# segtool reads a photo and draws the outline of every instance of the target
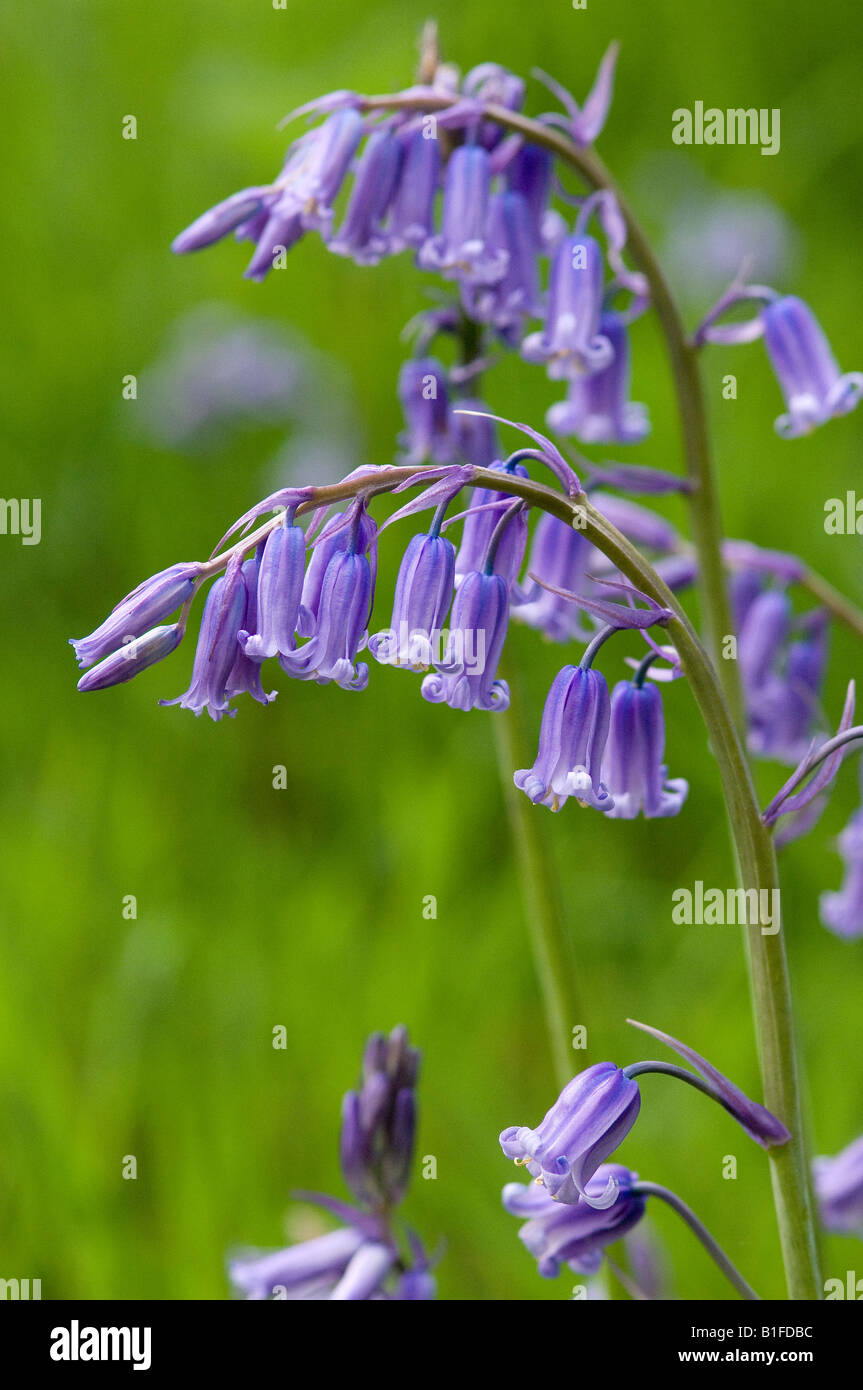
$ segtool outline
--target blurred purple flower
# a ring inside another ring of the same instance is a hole
[[[818,1157],[813,1160],[812,1168],[815,1189],[821,1220],[826,1229],[837,1233],[854,1235],[863,1234],[863,1135],[833,1157]]]
[[[552,1198],[544,1187],[535,1184],[509,1183],[503,1189],[503,1205],[507,1211],[526,1221],[519,1231],[519,1237],[537,1262],[540,1275],[548,1279],[557,1276],[563,1263],[578,1274],[590,1275],[599,1272],[605,1247],[620,1238],[640,1220],[645,1210],[646,1199],[630,1190],[638,1175],[621,1165],[604,1163],[586,1185],[588,1200],[572,1205]],[[590,1204],[590,1198],[601,1197],[611,1182],[616,1186],[615,1201],[604,1209]]]
[[[600,319],[598,332],[612,345],[614,356],[609,365],[594,373],[573,378],[569,383],[567,399],[552,406],[546,414],[546,421],[550,429],[558,433],[575,436],[585,443],[639,443],[651,432],[645,405],[629,401],[630,355],[627,328],[621,315],[607,310]]]

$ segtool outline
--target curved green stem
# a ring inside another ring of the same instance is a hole
[[[673,1209],[693,1232],[710,1256],[744,1300],[751,1301],[760,1301],[759,1295],[751,1288],[713,1237],[684,1201],[670,1190],[660,1185],[649,1182],[638,1182],[632,1186],[632,1192],[646,1196],[651,1196],[663,1201]]]

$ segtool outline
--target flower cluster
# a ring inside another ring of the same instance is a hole
[[[435,1282],[426,1253],[410,1231],[403,1250],[393,1229],[393,1213],[406,1194],[413,1157],[416,1122],[416,1086],[420,1054],[409,1045],[406,1029],[398,1027],[387,1037],[374,1033],[365,1046],[360,1089],[348,1092],[343,1102],[340,1153],[343,1176],[356,1201],[354,1206],[323,1195],[300,1194],[338,1217],[342,1224],[336,1229],[274,1253],[255,1252],[230,1259],[229,1277],[236,1291],[246,1299],[303,1299],[343,1301],[380,1300],[427,1300],[435,1298]]]
[[[601,1266],[603,1249],[626,1233],[643,1217],[648,1194],[670,1198],[663,1188],[640,1183],[637,1174],[620,1164],[606,1162],[628,1135],[639,1114],[642,1098],[636,1077],[654,1071],[673,1075],[705,1093],[729,1111],[748,1135],[765,1148],[786,1144],[791,1136],[783,1124],[764,1107],[752,1100],[695,1051],[656,1029],[635,1024],[679,1053],[695,1071],[665,1063],[639,1062],[621,1069],[609,1061],[592,1065],[569,1081],[537,1128],[511,1127],[500,1133],[501,1151],[532,1175],[533,1184],[510,1183],[503,1188],[503,1203],[508,1212],[527,1219],[519,1234],[544,1277],[556,1277],[563,1262],[580,1274],[595,1274]]]

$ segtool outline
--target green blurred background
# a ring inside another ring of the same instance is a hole
[[[0,846],[4,927],[0,981],[0,1276],[42,1278],[43,1297],[224,1298],[224,1253],[234,1244],[279,1245],[292,1187],[342,1192],[335,1153],[340,1094],[354,1082],[364,1035],[403,1020],[425,1053],[419,1155],[437,1156],[437,1180],[416,1179],[405,1213],[430,1243],[446,1240],[440,1295],[460,1299],[565,1299],[576,1280],[541,1281],[498,1197],[511,1173],[496,1140],[504,1125],[537,1122],[556,1093],[496,772],[492,716],[427,706],[409,676],[376,667],[364,695],[283,680],[275,707],[250,704],[220,726],[156,704],[186,688],[192,647],[119,691],[79,697],[69,636],[89,632],[132,585],[170,562],[205,556],[230,521],[271,487],[283,427],[237,430],[198,450],[159,446],[142,426],[149,404],[121,400],[121,379],[160,360],[183,316],[208,303],[297,333],[333,367],[340,401],[317,400],[324,440],[336,407],[353,411],[357,459],[389,462],[401,423],[394,393],[402,327],[436,283],[401,258],[370,271],[329,255],[311,237],[263,287],[241,280],[247,250],[228,242],[198,257],[172,258],[171,237],[214,200],[276,172],[286,143],[274,125],[289,108],[338,87],[381,92],[409,84],[426,3],[296,4],[275,11],[268,0],[49,4],[4,14],[7,264],[3,495],[43,498],[42,544],[1,536],[5,625]],[[444,55],[465,68],[484,60],[548,69],[582,98],[610,38],[623,40],[615,103],[600,147],[670,260],[692,322],[717,288],[717,260],[753,199],[778,237],[776,281],[812,301],[845,368],[862,366],[858,307],[863,124],[858,9],[850,4],[594,0],[580,13],[563,0],[472,4],[439,0]],[[624,1017],[642,1018],[687,1040],[757,1096],[760,1092],[738,929],[672,926],[670,892],[679,885],[730,885],[732,873],[714,767],[688,690],[667,691],[669,770],[692,783],[686,812],[674,822],[611,822],[569,806],[559,818],[537,811],[564,889],[593,1060],[646,1055]],[[858,483],[861,413],[789,445],[772,433],[781,402],[760,346],[711,352],[706,368],[727,532],[795,551],[860,600],[860,539],[824,535],[823,501]],[[847,771],[818,830],[783,856],[785,910],[815,1152],[834,1153],[863,1128],[860,1041],[862,946],[840,943],[818,924],[817,894],[840,881],[832,840],[856,804],[856,777]],[[644,1176],[680,1190],[766,1297],[783,1291],[765,1158],[717,1107],[659,1077],[645,1081],[642,1117],[620,1154]],[[700,99],[708,105],[782,108],[782,152],[671,145],[671,111]],[[636,329],[634,398],[650,403],[654,429],[636,461],[677,469],[677,436],[661,343],[649,321]],[[727,1297],[726,1285],[671,1212],[654,1216],[679,1297]],[[539,425],[556,392],[540,372],[511,362],[487,379],[489,405]],[[526,721],[532,735],[561,652],[516,629],[511,652],[523,669]],[[833,718],[859,655],[850,637],[836,632],[826,705]],[[859,1244],[828,1240],[824,1274],[841,1277],[861,1259]],[[381,617],[385,626],[400,539],[389,532],[382,547]],[[732,211],[717,242],[698,230],[705,200]],[[721,401],[721,376],[738,374],[739,400]],[[272,789],[273,765],[289,766],[289,790]],[[737,1154],[739,1179],[722,1181],[723,1155]],[[527,109],[548,110],[550,99],[532,84]],[[138,1157],[137,1182],[120,1177],[125,1154]],[[137,141],[120,138],[125,115],[138,117]],[[437,895],[437,920],[422,919],[425,894]],[[782,770],[758,769],[765,797]],[[287,1028],[287,1051],[270,1045],[277,1024]],[[137,921],[121,914],[127,894],[137,896]]]

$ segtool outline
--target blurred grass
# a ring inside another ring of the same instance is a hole
[[[43,543],[0,539],[7,656],[2,667],[2,969],[0,973],[0,1224],[4,1277],[42,1277],[44,1297],[224,1297],[224,1251],[234,1243],[278,1244],[292,1187],[340,1191],[334,1143],[341,1092],[353,1083],[364,1034],[404,1020],[425,1053],[419,1154],[438,1157],[438,1180],[414,1182],[408,1217],[430,1242],[446,1239],[440,1293],[454,1299],[566,1298],[569,1281],[541,1282],[498,1198],[509,1177],[495,1138],[505,1124],[537,1122],[553,1096],[549,1059],[507,837],[488,718],[428,707],[406,675],[377,668],[364,696],[283,681],[278,703],[216,726],[155,704],[185,688],[191,651],[109,695],[78,697],[68,635],[89,631],[136,581],[176,559],[203,556],[230,520],[270,487],[261,438],[250,434],[210,458],[158,450],[143,442],[120,382],[158,356],[178,315],[213,299],[294,327],[351,373],[370,462],[392,457],[400,331],[431,283],[402,260],[364,272],[307,241],[263,288],[241,281],[244,252],[230,244],[181,260],[167,250],[175,232],[221,195],[271,175],[285,147],[274,125],[287,109],[330,89],[390,90],[409,82],[425,3],[270,7],[264,0],[50,4],[2,17],[8,171],[3,495],[43,498]],[[782,152],[771,159],[750,148],[694,148],[676,155],[721,189],[762,189],[800,229],[803,253],[795,288],[815,305],[844,367],[859,364],[860,40],[851,4],[763,3],[625,5],[617,0],[576,13],[566,3],[475,5],[437,4],[446,54],[465,68],[485,59],[549,69],[583,98],[608,39],[624,40],[616,97],[601,149],[626,186],[641,187],[653,232],[662,236],[663,187],[644,183],[650,155],[670,153],[671,110],[694,102],[782,108]],[[688,691],[667,693],[670,771],[691,778],[690,804],[679,821],[623,824],[573,810],[542,820],[565,886],[594,1056],[630,1061],[644,1052],[624,1016],[643,1018],[685,1039],[758,1094],[738,931],[671,925],[673,887],[731,882],[717,781]],[[759,347],[711,355],[706,370],[728,532],[799,552],[860,600],[860,540],[824,536],[823,501],[857,484],[862,415],[788,446],[771,432],[780,401]],[[855,776],[846,773],[819,830],[784,856],[784,903],[817,1151],[832,1153],[861,1131],[860,947],[840,944],[817,924],[817,894],[840,877],[831,840],[855,805]],[[782,1292],[765,1161],[722,1113],[659,1077],[647,1079],[642,1117],[621,1154],[645,1176],[680,1190],[766,1297]],[[652,325],[637,329],[634,397],[649,402],[655,430],[637,460],[674,468],[679,458],[663,354]],[[508,362],[488,380],[490,406],[538,424],[555,393],[541,375]],[[678,1294],[726,1297],[725,1285],[669,1213],[655,1221],[671,1252]],[[519,629],[513,635],[535,726],[560,654]],[[834,716],[858,651],[837,632],[826,706]],[[842,1276],[860,1247],[830,1240],[825,1274]],[[396,569],[395,537],[382,548],[385,588]],[[738,374],[739,400],[721,401],[724,372]],[[721,1180],[724,1154],[738,1154],[738,1181]],[[138,1156],[138,1181],[121,1180],[123,1155]],[[138,116],[138,141],[120,139],[125,114]],[[290,790],[273,790],[272,768],[288,765]],[[272,1050],[274,1025],[287,1027],[288,1050]],[[423,920],[422,898],[437,895],[438,919]],[[121,915],[126,894],[137,895],[137,921]],[[532,87],[530,109],[547,109],[547,97]],[[761,771],[765,794],[778,770]]]

